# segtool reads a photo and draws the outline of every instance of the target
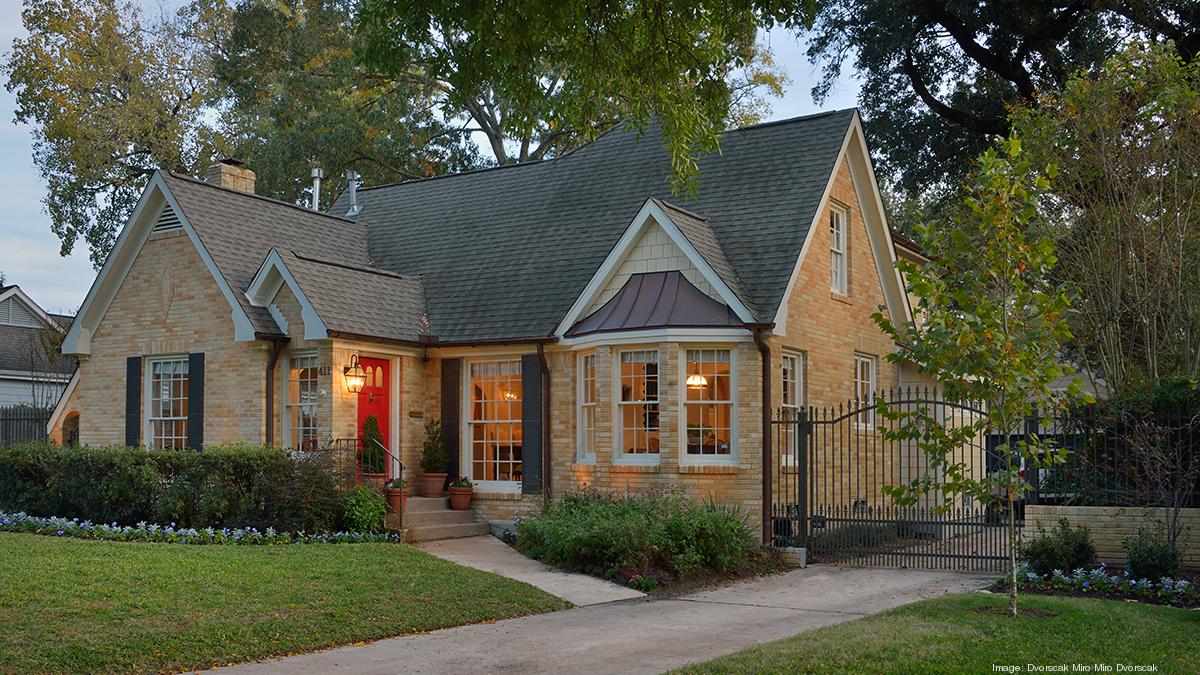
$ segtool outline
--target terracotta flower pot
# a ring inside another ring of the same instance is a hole
[[[460,511],[469,509],[473,494],[473,487],[449,487],[450,509]]]
[[[421,473],[419,479],[422,496],[429,497],[440,497],[444,494],[443,490],[447,475],[448,474],[444,473]]]
[[[409,488],[385,488],[385,495],[389,509],[394,512],[399,512],[404,510],[406,506],[406,502],[409,495]]]
[[[362,480],[363,484],[371,485],[381,490],[385,487],[384,486],[388,479],[387,475],[383,473],[370,473],[364,472],[362,475]]]

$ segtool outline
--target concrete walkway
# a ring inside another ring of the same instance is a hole
[[[525,557],[498,539],[490,535],[436,541],[418,544],[414,547],[436,556],[461,565],[495,573],[527,583],[578,606],[586,606],[645,597],[644,593],[610,582],[586,575],[558,571],[538,561]]]
[[[486,624],[479,624],[240,666],[236,669],[248,673],[560,673],[657,673],[743,649],[757,643],[785,638],[801,631],[847,621],[921,599],[982,588],[993,579],[946,572],[825,567],[809,568],[671,599],[648,599],[614,602]]]

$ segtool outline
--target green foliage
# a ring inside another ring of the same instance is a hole
[[[465,476],[460,476],[459,478],[450,483],[449,482],[449,487],[456,488],[473,488],[473,483]]]
[[[1172,578],[1176,577],[1182,564],[1182,553],[1177,546],[1169,541],[1164,527],[1160,524],[1152,527],[1141,526],[1135,534],[1123,542],[1128,570],[1131,578],[1156,581],[1165,577]]]
[[[385,454],[383,446],[383,437],[379,427],[378,420],[375,416],[371,415],[365,418],[362,425],[360,443],[361,443],[360,458],[363,471],[369,473],[385,473]]]
[[[1036,573],[1044,576],[1052,574],[1056,570],[1068,573],[1080,568],[1089,569],[1096,563],[1096,550],[1091,538],[1089,529],[1085,527],[1072,527],[1064,517],[1049,533],[1039,526],[1037,536],[1021,544],[1018,556]]]
[[[24,444],[0,446],[0,509],[26,512],[33,515],[71,517],[99,522],[132,525],[140,521],[190,527],[270,527],[284,531],[326,531],[334,529],[342,505],[327,458],[293,459],[279,449],[237,445],[206,448],[203,452],[116,447],[99,448]]]
[[[1106,61],[1101,69],[1073,77],[1060,92],[1043,94],[1039,108],[1019,111],[1013,117],[1014,130],[1036,163],[1054,163],[1061,171],[1051,184],[1062,208],[1051,229],[1064,259],[1057,274],[1079,291],[1072,322],[1076,358],[1102,375],[1109,390],[1118,394],[1158,385],[1175,377],[1200,378],[1200,194],[1200,123],[1200,61],[1183,62],[1169,43],[1134,44]]]
[[[540,515],[522,519],[517,530],[516,547],[527,555],[557,567],[644,586],[649,578],[657,583],[692,570],[722,571],[747,563],[757,548],[755,537],[738,514],[731,509],[714,503],[699,503],[679,493],[658,493],[634,496],[610,496],[591,491],[568,494],[559,501],[547,503]]]
[[[445,473],[448,465],[448,453],[440,419],[431,419],[426,422],[424,427],[425,435],[420,462],[421,470],[426,473]]]
[[[377,532],[382,530],[387,510],[386,500],[381,491],[370,485],[362,485],[345,495],[342,516],[344,530],[352,532]]]

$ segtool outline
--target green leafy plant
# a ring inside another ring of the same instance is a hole
[[[1166,577],[1176,577],[1182,564],[1182,553],[1176,545],[1169,541],[1164,526],[1160,523],[1153,526],[1143,526],[1123,543],[1128,569],[1131,577],[1135,579],[1148,579],[1153,581]]]
[[[455,488],[473,488],[473,484],[468,478],[464,476],[460,476],[458,479],[450,483],[448,487]]]
[[[1092,567],[1096,562],[1096,550],[1087,527],[1072,527],[1068,520],[1063,517],[1052,530],[1047,531],[1039,525],[1038,535],[1020,544],[1018,555],[1035,573],[1042,575],[1052,574],[1055,570],[1066,571]]]
[[[377,416],[370,415],[364,419],[361,430],[361,450],[360,457],[363,471],[369,473],[383,473],[385,469],[385,457],[382,432],[380,430]]]
[[[420,463],[421,470],[427,473],[445,473],[448,465],[448,453],[445,441],[443,429],[439,419],[430,419],[425,424],[425,438],[422,448]]]
[[[344,500],[343,515],[344,528],[348,531],[355,532],[377,532],[382,530],[387,509],[385,498],[379,490],[369,485],[362,485],[352,491],[347,493]]]
[[[391,489],[401,489],[408,488],[408,484],[403,478],[399,477],[394,477],[386,482],[384,487]]]

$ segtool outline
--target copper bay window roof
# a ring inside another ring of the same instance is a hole
[[[565,334],[569,337],[604,332],[672,327],[712,328],[723,327],[741,327],[745,325],[730,308],[702,292],[678,271],[638,273],[630,276],[620,291],[596,311],[579,321]]]

